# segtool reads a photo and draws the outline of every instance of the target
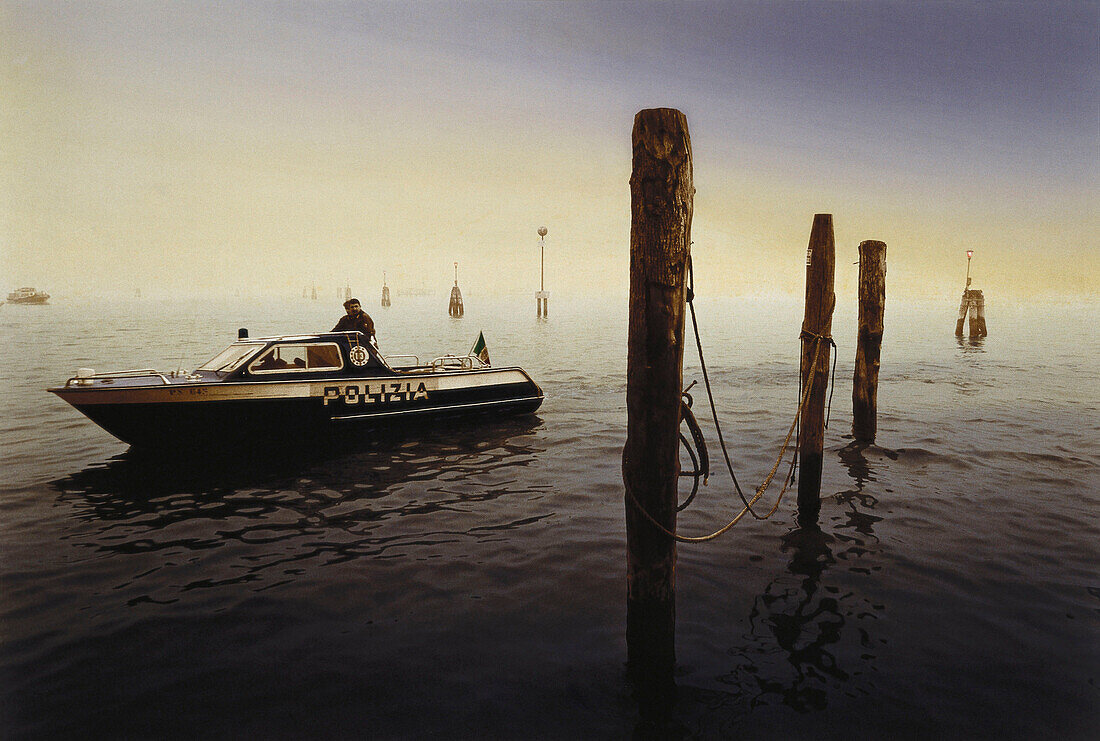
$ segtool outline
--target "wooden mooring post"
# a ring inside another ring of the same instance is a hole
[[[862,241],[859,247],[858,328],[853,387],[853,437],[857,442],[874,443],[877,431],[877,391],[884,320],[886,265],[886,244],[880,241]]]
[[[831,338],[831,323],[835,300],[834,290],[835,250],[832,214],[815,214],[807,252],[806,304],[802,330],[801,379],[803,389],[809,381],[810,373],[814,373],[813,386],[802,413],[799,438],[798,521],[803,526],[816,522],[820,507],[820,488],[823,453],[826,393],[830,366],[830,343],[825,339],[820,339],[820,349],[816,348],[818,337]],[[814,365],[815,348],[818,359]]]
[[[627,539],[627,635],[628,669],[644,712],[666,709],[675,699],[675,541],[646,518],[640,507],[670,532],[675,532],[679,471],[679,436],[687,272],[694,193],[691,152],[686,116],[678,110],[661,108],[642,110],[635,117],[632,138],[630,281],[627,383],[627,438],[623,453]]]

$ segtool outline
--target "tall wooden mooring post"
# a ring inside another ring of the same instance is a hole
[[[877,431],[877,392],[884,322],[886,263],[886,244],[880,241],[862,241],[859,246],[858,328],[853,385],[853,437],[857,442],[874,443]]]
[[[802,413],[799,439],[798,518],[800,525],[816,524],[820,506],[820,492],[824,436],[826,391],[829,376],[832,316],[835,304],[834,283],[835,261],[835,247],[832,214],[815,214],[807,251],[806,296],[804,320],[802,327],[801,384],[804,389],[813,373],[813,386]]]
[[[656,711],[674,701],[676,542],[646,517],[646,513],[669,532],[675,532],[679,465],[679,436],[687,272],[694,193],[691,150],[686,117],[678,109],[645,109],[636,114],[632,135],[630,279],[627,385],[627,438],[623,453],[627,539],[627,635],[628,669],[643,708]]]
[[[387,284],[385,270],[384,273],[384,278],[381,296],[381,307],[390,307],[391,305],[390,290]]]

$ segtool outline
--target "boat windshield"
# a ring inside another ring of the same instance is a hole
[[[255,353],[258,349],[263,347],[265,343],[235,343],[197,369],[199,370],[221,372],[228,372],[234,370]]]

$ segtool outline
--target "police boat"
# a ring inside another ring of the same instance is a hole
[[[359,331],[253,338],[242,328],[236,342],[190,373],[163,373],[147,369],[100,373],[83,367],[62,386],[47,389],[119,439],[135,447],[196,446],[212,445],[220,447],[272,440],[305,440],[308,436],[345,427],[393,427],[408,422],[434,421],[440,418],[479,414],[498,416],[535,412],[543,401],[543,389],[520,367],[492,367],[481,335],[467,356],[447,355],[423,362],[415,355],[383,356]]]

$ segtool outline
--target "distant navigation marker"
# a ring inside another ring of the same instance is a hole
[[[461,318],[464,312],[463,302],[460,290],[458,286],[457,273],[458,262],[454,262],[455,274],[455,281],[451,292],[449,306],[449,316],[456,318]]]
[[[548,232],[547,227],[543,226],[536,230],[539,236],[540,256],[540,290],[536,292],[537,312],[538,319],[546,319],[548,316],[548,306],[549,292],[545,290],[544,279],[544,257],[545,237]]]
[[[966,282],[961,302],[955,333],[957,337],[962,337],[964,324],[969,313],[969,337],[973,339],[987,337],[987,332],[984,308],[984,300],[983,291],[976,289],[971,289],[970,265],[974,250],[967,250],[967,271]]]
[[[389,307],[391,304],[390,295],[390,291],[386,283],[386,274],[384,270],[384,282],[382,290],[381,301],[381,307]]]

